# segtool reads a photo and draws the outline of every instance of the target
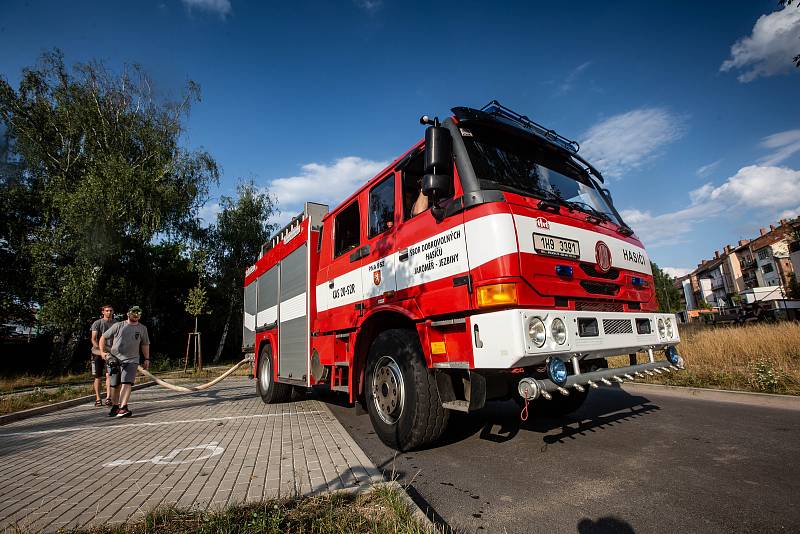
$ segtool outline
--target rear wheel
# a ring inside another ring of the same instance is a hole
[[[291,385],[279,383],[274,380],[273,365],[273,358],[271,345],[265,344],[260,351],[258,361],[258,378],[256,384],[257,392],[261,397],[263,402],[268,404],[288,402],[291,392]]]
[[[426,367],[417,334],[411,330],[393,329],[380,333],[370,347],[367,361],[366,384],[366,404],[375,432],[386,445],[401,451],[410,450],[431,443],[440,437],[446,426],[449,414],[442,406],[433,372]]]

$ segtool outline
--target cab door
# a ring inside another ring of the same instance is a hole
[[[393,299],[396,291],[395,266],[396,256],[394,252],[396,226],[399,220],[395,209],[397,197],[397,178],[395,173],[391,172],[369,189],[367,195],[367,208],[366,241],[363,254],[362,279],[364,307],[369,308],[383,304]]]
[[[423,153],[419,153],[402,171],[402,219],[396,227],[395,235],[397,252],[396,277],[397,293],[399,298],[414,298],[425,316],[462,312],[470,308],[470,282],[463,211],[439,221],[432,215],[427,198],[420,195],[420,182],[423,173],[422,162]]]

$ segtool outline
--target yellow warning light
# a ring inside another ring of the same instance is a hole
[[[517,303],[516,284],[496,284],[477,287],[476,290],[477,305],[481,308],[512,305]]]

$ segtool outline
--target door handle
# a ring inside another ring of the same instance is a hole
[[[409,253],[407,248],[400,251],[399,252],[399,256],[398,258],[400,262],[402,262],[407,261],[409,257]]]

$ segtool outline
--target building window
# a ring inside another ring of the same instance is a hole
[[[770,273],[774,271],[774,268],[772,264],[770,263],[771,264],[767,264],[762,267],[762,271],[765,273]]]
[[[392,227],[394,223],[395,193],[395,185],[394,174],[392,174],[370,190],[369,197],[369,238],[374,237],[384,232]]]
[[[758,253],[758,258],[762,260],[767,259],[769,256],[769,249],[765,249],[767,248],[760,250]]]
[[[334,256],[337,257],[357,247],[360,241],[359,229],[360,223],[360,214],[358,201],[356,201],[342,210],[336,217],[334,227]]]

